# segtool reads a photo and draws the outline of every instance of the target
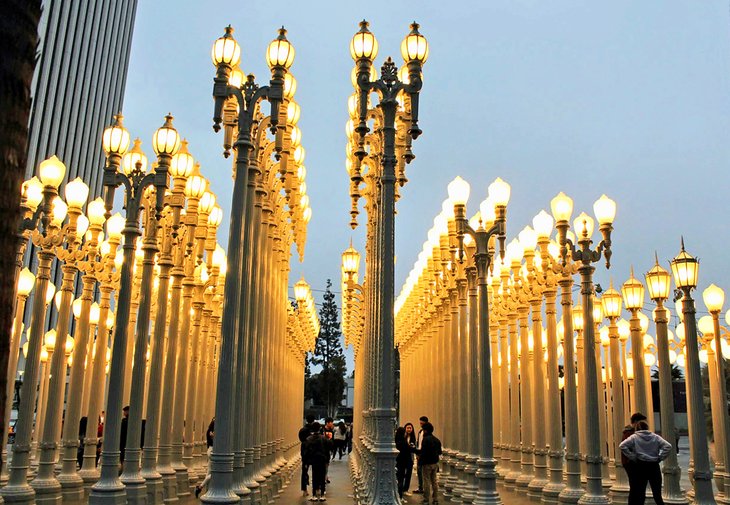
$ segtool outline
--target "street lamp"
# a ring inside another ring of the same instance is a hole
[[[727,393],[724,348],[720,329],[719,316],[722,310],[725,299],[724,291],[716,285],[712,284],[703,291],[703,300],[712,317],[714,344],[715,368],[715,380],[718,384],[717,391],[718,403],[712,405],[713,414],[716,410],[718,414],[718,422],[714,430],[716,452],[722,452],[718,456],[718,460],[722,457],[724,464],[724,474],[722,480],[725,498],[730,496],[730,438],[730,418],[727,407]]]
[[[600,413],[598,409],[598,392],[593,313],[593,263],[605,257],[607,269],[610,265],[612,225],[616,210],[616,203],[603,194],[594,204],[594,212],[598,221],[602,239],[596,248],[592,250],[593,219],[584,213],[574,220],[574,226],[577,238],[577,245],[567,238],[569,225],[568,221],[572,208],[572,201],[565,195],[559,195],[553,207],[557,211],[556,220],[563,263],[566,264],[569,255],[578,265],[578,271],[581,276],[581,290],[583,310],[584,327],[584,387],[586,403],[585,410],[586,453],[585,458],[587,466],[586,479],[586,493],[580,498],[579,503],[596,505],[610,502],[602,487],[602,462],[599,431]]]
[[[626,281],[622,287],[622,293],[626,307],[631,313],[630,323],[631,339],[631,345],[633,360],[634,385],[633,398],[633,407],[636,412],[645,413],[650,420],[650,426],[653,426],[652,413],[648,411],[647,398],[647,386],[644,375],[644,364],[643,360],[644,348],[642,338],[642,330],[639,317],[639,314],[643,306],[644,296],[644,286],[634,276],[632,267],[629,280]]]
[[[500,243],[500,255],[504,257],[504,245],[506,234],[506,207],[509,201],[511,190],[510,186],[498,177],[489,187],[489,199],[493,202],[495,218],[494,223],[484,223],[475,230],[466,217],[466,205],[469,195],[469,184],[457,178],[449,188],[449,197],[454,207],[459,259],[463,258],[465,249],[464,240],[466,235],[470,236],[475,245],[473,256],[476,267],[478,294],[478,317],[477,354],[472,357],[472,369],[477,377],[481,377],[478,393],[478,400],[471,402],[473,419],[478,420],[479,439],[473,441],[479,445],[471,447],[471,453],[478,456],[476,476],[478,489],[473,504],[496,504],[501,502],[496,486],[496,461],[493,454],[493,433],[491,371],[489,325],[488,272],[493,253],[490,249],[490,239],[494,236]]]
[[[123,128],[121,115],[117,115],[112,125],[106,129],[102,138],[108,164],[104,167],[105,205],[108,217],[111,213],[116,188],[123,184],[125,188],[126,223],[123,232],[123,259],[114,325],[116,329],[112,352],[109,380],[110,385],[107,401],[105,432],[102,448],[100,480],[92,487],[89,503],[100,505],[109,502],[121,504],[127,500],[127,490],[133,491],[129,499],[139,499],[143,489],[144,480],[137,473],[127,489],[118,476],[120,453],[118,444],[122,412],[122,386],[125,376],[128,323],[130,314],[130,300],[132,292],[132,272],[135,256],[136,239],[140,236],[139,219],[146,187],[153,186],[156,190],[156,201],[154,207],[146,211],[157,219],[161,217],[167,185],[168,169],[171,157],[179,150],[180,144],[179,136],[172,125],[172,116],[167,114],[164,124],[153,135],[153,147],[158,156],[158,166],[152,171],[146,173],[143,156],[137,157],[132,168],[128,162],[122,166],[122,156],[127,152],[129,133]],[[156,247],[148,246],[144,253],[143,284],[145,307],[140,307],[141,319],[148,318],[153,260]],[[141,419],[141,395],[137,394],[136,402],[130,403],[130,423],[128,427],[128,438],[133,446],[140,437]],[[144,368],[144,360],[140,355],[135,368]],[[127,138],[127,143],[115,140]],[[126,466],[133,471],[132,464]],[[136,382],[139,390],[139,377]]]
[[[367,500],[373,503],[398,502],[394,470],[395,450],[392,438],[392,424],[395,416],[393,364],[394,356],[394,285],[395,187],[397,180],[401,185],[406,182],[398,157],[408,162],[414,157],[410,153],[410,142],[422,133],[418,126],[418,98],[422,85],[421,72],[428,55],[428,45],[415,22],[401,45],[401,53],[408,70],[408,82],[399,78],[397,66],[389,57],[382,67],[379,79],[374,78],[372,70],[378,47],[375,37],[368,29],[368,23],[364,20],[351,42],[351,55],[356,64],[356,106],[352,116],[354,125],[348,133],[353,137],[348,148],[354,158],[351,174],[354,218],[362,173],[366,168],[369,179],[369,208],[378,212],[368,212],[373,228],[370,238],[378,247],[366,247],[368,273],[367,278],[372,280],[371,314],[377,314],[380,321],[369,329],[375,334],[365,335],[374,345],[366,343],[368,352],[373,352],[373,395],[366,405],[368,420],[365,434],[372,437],[372,447],[361,447],[372,461],[374,470],[367,475],[369,494]],[[365,149],[366,138],[372,138],[367,119],[376,117],[375,143],[371,143],[371,153]],[[377,93],[379,101],[377,109],[371,113],[368,108],[370,93]],[[355,454],[355,466],[361,452],[359,447]],[[407,130],[403,136],[397,135],[398,128]],[[399,146],[401,137],[406,147]],[[371,276],[377,270],[380,274]]]
[[[27,477],[30,461],[31,439],[33,432],[33,423],[43,339],[38,336],[43,335],[46,309],[46,302],[43,296],[35,296],[33,300],[32,320],[29,332],[37,338],[30,338],[20,396],[24,399],[19,408],[15,440],[8,484],[0,490],[0,494],[7,503],[29,503],[34,500],[35,492],[28,482]],[[58,188],[65,174],[66,167],[55,155],[41,163],[39,169],[43,198],[39,206],[39,226],[31,232],[31,239],[36,246],[39,259],[35,287],[37,293],[46,293],[49,285],[50,269],[57,247],[63,245],[68,228],[61,228],[66,212],[65,206],[58,195]]]
[[[691,296],[691,291],[697,287],[699,260],[686,253],[682,239],[680,252],[670,263],[673,276],[676,284],[683,294],[682,301],[682,310],[685,332],[686,366],[686,379],[690,424],[689,422],[692,458],[694,462],[694,479],[693,483],[695,503],[699,505],[715,504],[712,485],[712,473],[710,467],[701,378],[700,370],[699,347],[694,301]]]

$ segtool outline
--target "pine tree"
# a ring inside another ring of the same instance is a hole
[[[320,332],[316,343],[314,352],[309,360],[312,366],[321,366],[321,371],[308,379],[308,385],[305,389],[314,402],[325,406],[329,417],[334,417],[344,395],[345,386],[346,362],[342,345],[338,308],[335,302],[335,295],[331,290],[332,283],[328,278],[323,304],[319,312],[320,326]]]

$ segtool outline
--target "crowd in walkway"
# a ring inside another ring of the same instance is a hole
[[[310,479],[309,474],[311,469],[311,482],[312,492],[309,501],[326,501],[326,487],[330,482],[328,475],[329,466],[331,461],[338,457],[340,461],[345,454],[349,454],[352,450],[352,425],[341,420],[336,426],[333,418],[327,417],[323,424],[315,420],[314,415],[309,415],[305,426],[300,430],[298,435],[301,443],[301,456],[302,460],[301,473],[301,490],[304,497],[309,496]]]

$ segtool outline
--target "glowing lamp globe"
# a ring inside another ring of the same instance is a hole
[[[679,288],[692,289],[697,286],[698,274],[699,260],[688,254],[684,249],[684,245],[682,241],[681,251],[671,262],[671,267],[675,282],[675,283]]]
[[[574,221],[573,225],[579,241],[580,240],[586,238],[591,238],[593,233],[595,224],[593,219],[583,211]]]
[[[552,232],[553,227],[554,223],[553,217],[548,214],[545,210],[541,210],[533,219],[532,224],[538,238],[543,239],[549,238]]]
[[[425,37],[418,31],[419,25],[415,22],[411,24],[411,31],[404,39],[401,44],[401,54],[405,62],[417,62],[422,64],[427,61],[429,53],[429,46]]]
[[[364,20],[360,24],[360,30],[355,34],[351,40],[350,47],[351,57],[356,61],[363,58],[373,61],[376,57],[378,53],[378,43],[374,35],[368,30],[368,22]]]
[[[709,312],[715,312],[719,313],[722,309],[724,302],[724,291],[720,288],[714,284],[712,284],[703,291],[703,300]]]
[[[633,268],[630,277],[622,286],[622,291],[625,305],[628,310],[637,310],[642,308],[644,297],[644,285],[633,276]]]
[[[36,175],[30,179],[25,181],[22,186],[22,194],[25,199],[25,204],[34,212],[43,199],[43,185]]]
[[[100,197],[91,201],[87,206],[87,213],[89,220],[91,224],[96,226],[100,226],[104,223],[105,219],[105,212],[106,212],[103,199]]]
[[[57,188],[62,182],[66,172],[66,166],[62,163],[60,159],[54,155],[40,163],[39,172],[40,179],[43,185]]]
[[[509,201],[511,193],[511,186],[499,177],[488,186],[488,195],[491,201],[493,201],[496,207],[505,207]]]
[[[601,300],[603,312],[607,318],[615,318],[620,317],[622,306],[622,298],[618,291],[611,287],[603,293]]]
[[[449,198],[452,204],[461,206],[465,205],[468,200],[470,193],[470,186],[468,182],[458,175],[457,177],[450,182],[447,187]]]
[[[17,284],[17,294],[20,296],[27,297],[32,290],[35,282],[35,277],[33,273],[26,267],[21,270],[19,274]]]
[[[556,221],[569,221],[573,210],[573,200],[562,192],[561,192],[551,200],[551,211]]]
[[[87,201],[89,193],[89,187],[80,177],[76,177],[75,179],[67,183],[64,190],[66,200],[72,208],[80,209]]]
[[[594,203],[593,209],[597,220],[600,225],[605,224],[612,224],[616,213],[616,203],[604,194]]]
[[[180,148],[181,142],[179,135],[172,123],[173,119],[171,114],[166,115],[164,124],[156,130],[153,136],[152,143],[153,148],[156,154],[161,155],[159,154],[173,155],[177,153]]]
[[[188,152],[188,141],[182,139],[179,151],[173,156],[170,163],[169,172],[172,177],[177,177],[186,178],[192,174],[195,163],[195,158]]]
[[[671,288],[671,277],[668,271],[660,266],[657,261],[652,269],[646,273],[645,277],[649,294],[649,298],[653,300],[666,300],[669,296]]]
[[[130,141],[130,134],[123,125],[123,116],[119,114],[115,116],[111,126],[107,127],[104,131],[102,137],[102,145],[105,152],[108,156],[112,154],[123,155],[128,149]]]
[[[266,54],[266,58],[269,68],[279,67],[290,68],[294,60],[295,52],[294,48],[286,38],[286,31],[283,26],[279,31],[279,36],[269,44]]]
[[[241,50],[240,46],[232,36],[233,28],[229,25],[225,30],[225,34],[215,41],[211,53],[211,57],[214,65],[218,67],[220,65],[235,66],[240,62]]]

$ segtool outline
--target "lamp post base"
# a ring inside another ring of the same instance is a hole
[[[182,464],[177,465],[173,464],[173,468],[175,472],[176,484],[176,490],[178,498],[184,498],[190,496],[190,489],[188,484],[189,480],[187,468]]]
[[[144,472],[143,470],[142,475],[145,481],[146,490],[147,496],[146,501],[146,505],[161,505],[164,501],[164,487],[161,474],[157,472]]]
[[[580,498],[584,495],[585,491],[581,488],[577,487],[566,487],[560,492],[558,499],[559,503],[564,504],[575,504],[579,502]]]
[[[496,486],[497,475],[496,470],[496,460],[492,458],[478,458],[477,463],[478,468],[476,475],[478,482],[478,489],[474,501],[474,505],[501,505],[502,501],[497,491]]]
[[[58,476],[58,480],[61,486],[63,501],[68,503],[79,502],[83,501],[85,497],[84,481],[78,472],[66,474],[62,473]]]
[[[162,479],[163,487],[163,499],[164,503],[169,504],[178,502],[179,500],[177,492],[177,482],[176,471],[171,466],[167,466],[158,469]]]
[[[548,482],[546,486],[543,488],[542,493],[541,502],[546,505],[555,505],[559,503],[559,497],[561,493],[565,488],[565,485],[561,482],[558,483]]]
[[[21,505],[30,505],[35,503],[35,490],[27,483],[25,484],[17,485],[9,484],[0,489],[0,494],[6,504]]]

